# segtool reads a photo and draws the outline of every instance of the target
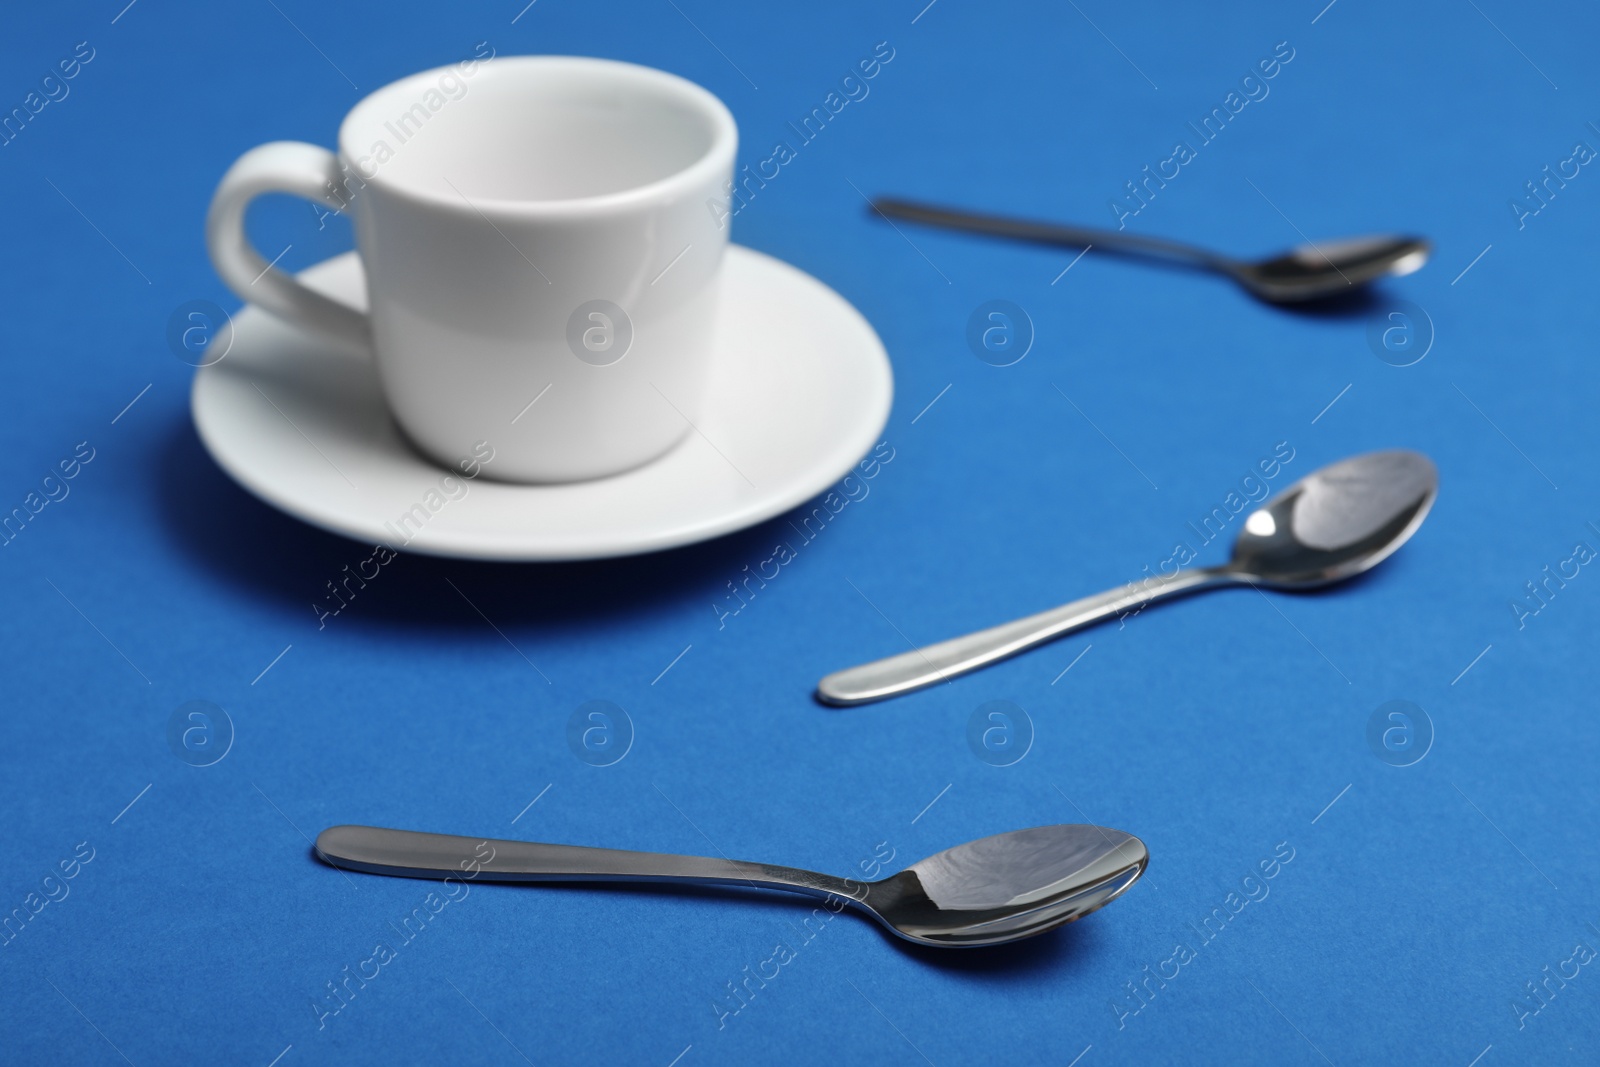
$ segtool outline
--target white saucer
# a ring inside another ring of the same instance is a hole
[[[321,528],[361,540],[424,554],[515,561],[595,559],[662,550],[711,538],[767,520],[811,498],[841,478],[878,440],[892,402],[891,365],[876,332],[848,302],[816,279],[774,258],[740,246],[729,246],[724,271],[717,349],[704,414],[671,453],[638,469],[602,480],[550,486],[513,485],[480,478],[440,485],[449,473],[416,453],[402,438],[382,402],[372,362],[324,349],[293,326],[248,306],[232,322],[231,344],[221,360],[198,371],[192,390],[192,414],[203,443],[220,466],[260,499]],[[323,261],[300,276],[311,287],[356,306],[365,305],[361,263],[354,252]],[[400,532],[397,521],[407,513],[427,515]],[[227,330],[213,344],[229,345]]]

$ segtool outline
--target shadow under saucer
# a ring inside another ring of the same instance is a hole
[[[448,583],[456,583],[482,613],[500,625],[565,630],[722,596],[725,581],[749,560],[766,556],[789,529],[784,516],[705,542],[648,554],[591,561],[528,563],[451,559],[401,552],[383,562],[374,545],[327,532],[282,513],[239,486],[210,458],[190,422],[174,425],[155,470],[153,496],[166,529],[188,558],[221,580],[255,598],[278,602],[315,617],[313,604],[335,609],[339,592],[353,589],[349,613],[366,625],[455,630],[481,628],[484,620],[464,603],[459,611],[437,611],[441,597],[460,602]]]

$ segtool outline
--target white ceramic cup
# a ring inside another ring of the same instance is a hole
[[[496,456],[483,474],[517,482],[561,482],[601,477],[641,465],[669,450],[696,422],[709,368],[720,268],[728,234],[720,204],[731,176],[737,138],[733,117],[714,95],[683,78],[641,66],[592,58],[541,56],[472,60],[413,75],[378,90],[357,104],[340,125],[338,154],[299,141],[267,143],[244,154],[222,178],[208,213],[206,237],[216,270],[235,293],[346,352],[372,352],[387,405],[407,437],[432,459],[452,467],[487,440]],[[322,296],[270,264],[247,240],[243,220],[250,200],[269,191],[293,193],[351,215],[368,291],[367,314]]]

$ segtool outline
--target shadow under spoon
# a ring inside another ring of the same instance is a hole
[[[1309,243],[1263,260],[1239,260],[1187,244],[1125,232],[1030,221],[933,206],[892,198],[872,200],[872,208],[882,216],[966,231],[1085,249],[1092,248],[1186,264],[1226,275],[1261,299],[1274,304],[1299,304],[1345,296],[1383,276],[1409,274],[1423,267],[1432,249],[1425,238],[1378,235]]]
[[[1231,584],[1299,591],[1327,585],[1366,571],[1396,551],[1419,528],[1437,495],[1438,473],[1432,461],[1416,451],[1392,450],[1364,454],[1321,468],[1269,500],[1246,518],[1228,564],[1159,574],[1025,618],[828,675],[819,682],[816,697],[829,705],[848,706],[883,700],[953,678],[1033,648],[1091,624],[1165,597]]]
[[[850,905],[870,915],[893,933],[912,942],[941,947],[970,947],[1002,944],[1044,933],[1099,909],[1134,885],[1148,863],[1148,851],[1139,839],[1120,831],[1088,825],[1054,825],[1014,831],[973,841],[933,855],[886,879],[864,882],[786,867],[719,859],[457,836],[346,825],[325,829],[314,844],[318,859],[345,870],[416,878],[551,883],[595,882],[678,883],[771,889],[823,898],[832,912]]]

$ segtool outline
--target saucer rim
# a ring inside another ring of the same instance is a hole
[[[482,535],[468,528],[425,528],[404,545],[379,535],[381,519],[365,523],[350,520],[348,510],[335,510],[285,491],[257,477],[248,461],[232,456],[216,427],[209,427],[203,397],[214,363],[200,367],[191,382],[190,417],[207,453],[229,477],[263,502],[308,525],[363,543],[382,544],[394,551],[444,558],[500,562],[566,562],[626,558],[701,543],[755,526],[813,499],[846,475],[881,437],[893,407],[894,385],[891,361],[878,333],[853,304],[815,276],[778,258],[743,245],[729,243],[725,269],[739,269],[741,259],[775,269],[783,283],[811,287],[842,316],[853,320],[862,335],[862,377],[875,379],[873,412],[849,435],[850,447],[831,450],[838,454],[832,462],[815,462],[789,480],[787,488],[768,498],[744,502],[645,536],[600,531],[586,545],[535,545],[500,534]],[[492,483],[496,490],[536,498],[642,475],[666,462],[695,436],[687,431],[683,439],[660,457],[630,471],[591,481],[544,484]],[[327,258],[296,273],[314,285],[320,276],[347,269],[360,255],[353,250]],[[236,343],[240,323],[273,316],[248,304],[232,317],[231,345]],[[396,426],[396,441],[414,458],[431,469],[449,473],[408,444]],[[330,352],[328,357],[371,360],[371,354],[345,355]],[[718,315],[734,314],[724,305]],[[295,329],[280,320],[271,324]]]

